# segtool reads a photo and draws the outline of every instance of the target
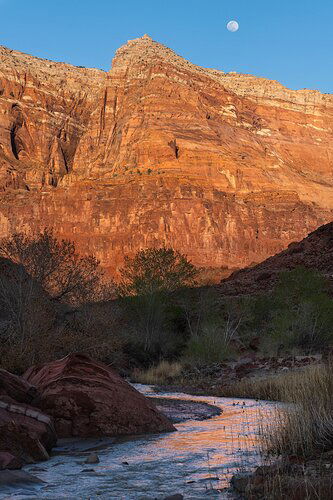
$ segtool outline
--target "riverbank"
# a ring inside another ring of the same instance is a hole
[[[262,426],[261,431],[262,453],[270,458],[270,463],[245,476],[236,475],[232,482],[237,491],[247,500],[252,500],[257,498],[303,500],[325,500],[333,498],[333,359],[328,359],[325,363],[315,366],[309,366],[305,370],[272,378],[266,386],[275,397],[285,402],[285,406],[276,411],[273,424],[268,427]],[[262,389],[262,382],[257,388],[259,393]]]
[[[235,491],[245,500],[256,500],[260,499],[271,500],[328,500],[333,498],[333,476],[332,472],[333,464],[333,452],[323,453],[320,457],[318,457],[304,462],[301,457],[292,456],[283,458],[269,465],[260,466],[253,472],[237,473],[231,480],[231,484]]]
[[[317,366],[322,364],[322,355],[277,357],[261,357],[252,353],[231,361],[195,366],[186,365],[178,362],[170,363],[163,361],[158,365],[145,371],[135,370],[132,374],[132,379],[136,382],[155,386],[166,392],[170,391],[175,392],[181,391],[195,395],[209,395],[221,397],[231,397],[267,399],[280,400],[279,394],[273,395],[269,386],[273,387],[274,383],[270,384],[270,380],[277,380],[277,377],[300,372],[310,366]]]

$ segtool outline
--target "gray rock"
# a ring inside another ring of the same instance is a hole
[[[45,483],[37,477],[22,470],[5,470],[0,472],[0,486],[12,485],[22,483]]]
[[[87,464],[98,464],[100,461],[98,455],[94,453],[91,453],[87,459],[86,459],[84,463]]]

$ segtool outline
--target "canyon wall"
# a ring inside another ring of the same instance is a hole
[[[197,266],[234,269],[258,262],[286,247],[291,241],[300,240],[318,226],[333,219],[333,96],[309,90],[292,91],[273,81],[242,74],[227,73],[195,66],[146,35],[128,43],[117,51],[109,73],[43,60],[0,47],[0,237],[17,230],[29,231],[48,226],[54,228],[56,234],[74,239],[82,252],[95,254],[111,273],[116,273],[125,255],[149,246],[167,244],[185,253]]]

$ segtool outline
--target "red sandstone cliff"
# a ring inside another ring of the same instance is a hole
[[[291,91],[276,82],[246,75],[230,74],[195,66],[145,36],[127,44],[118,50],[109,73],[39,59],[0,47],[0,235],[5,235],[16,229],[53,226],[58,234],[74,239],[83,252],[93,253],[112,271],[119,267],[125,254],[130,254],[141,248],[166,243],[187,254],[196,265],[215,267],[242,267],[276,253],[293,241],[299,240],[315,228],[333,219],[333,96],[307,90]]]

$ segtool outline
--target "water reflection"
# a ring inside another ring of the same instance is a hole
[[[200,421],[188,421],[176,425],[178,432],[166,434],[119,439],[112,443],[101,440],[93,440],[70,443],[58,449],[58,453],[63,453],[52,458],[49,462],[40,464],[41,471],[35,473],[36,465],[25,468],[46,482],[38,491],[28,492],[22,488],[9,492],[0,492],[0,498],[27,499],[37,498],[48,499],[122,499],[126,500],[139,499],[162,499],[169,494],[182,493],[185,498],[200,499],[207,496],[213,498],[233,498],[233,494],[227,490],[231,475],[239,470],[256,466],[260,461],[258,441],[258,423],[268,423],[274,409],[273,404],[260,401],[242,400],[226,398],[196,397],[183,394],[166,394],[160,393],[156,396],[200,401],[216,405],[222,409],[223,413],[208,420]],[[88,466],[82,463],[85,457],[83,451],[94,448],[100,446],[98,453],[101,461],[98,465]],[[152,388],[138,385],[137,388],[148,395],[152,392]]]

